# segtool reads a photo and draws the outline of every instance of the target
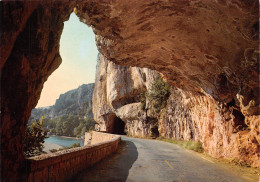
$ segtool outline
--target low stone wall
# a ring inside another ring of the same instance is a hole
[[[94,132],[93,130],[92,135],[91,145],[96,144],[107,141],[111,140],[115,135],[109,134],[108,133],[96,132]]]
[[[109,139],[92,145],[86,146],[70,149],[65,150],[54,153],[42,155],[30,158],[27,160],[28,182],[47,181],[62,181],[67,180],[82,170],[94,164],[117,150],[120,139],[120,136],[103,133],[94,132],[96,134],[92,133],[99,138],[103,137]],[[110,137],[107,136],[110,135]]]
[[[84,145],[91,145],[96,144],[107,141],[111,140],[115,135],[107,133],[99,132],[92,131],[91,133],[86,132],[85,135]]]
[[[92,135],[93,134],[89,132],[85,132],[84,146],[89,145],[91,145]]]

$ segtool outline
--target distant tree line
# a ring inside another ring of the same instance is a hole
[[[93,118],[92,112],[87,102],[86,102],[80,110],[76,114],[64,115],[60,117],[52,118],[44,118],[42,115],[41,119],[33,119],[29,120],[25,133],[25,138],[24,143],[23,152],[26,157],[30,157],[44,153],[43,150],[44,139],[48,137],[48,135],[66,136],[75,137],[79,137],[84,136],[86,131],[93,130],[96,123]],[[77,147],[81,144],[75,144],[70,147]]]
[[[59,117],[53,119],[47,118],[44,119],[43,127],[44,129],[48,127],[49,133],[49,135],[65,136],[76,137],[80,137],[84,135],[86,131],[93,130],[96,123],[93,118],[89,117],[82,118],[76,115],[71,115],[67,116],[63,116]]]
[[[82,108],[70,114],[64,114],[63,116],[52,118],[46,118],[43,116],[44,117],[43,128],[44,130],[48,129],[48,134],[51,135],[63,136],[78,137],[84,136],[85,132],[91,130],[93,130],[96,123],[93,118],[92,110],[88,102],[84,102],[86,103],[83,103]],[[30,127],[35,120],[34,118],[33,120],[29,120],[28,126]]]

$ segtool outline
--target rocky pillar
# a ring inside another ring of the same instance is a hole
[[[3,22],[1,33],[1,123],[1,181],[23,181],[27,177],[22,175],[26,173],[26,167],[24,162],[23,149],[24,134],[27,122],[32,109],[36,106],[38,100],[44,83],[49,75],[61,64],[61,58],[59,54],[59,42],[63,27],[63,22],[68,19],[73,9],[73,3],[65,2],[64,1],[47,3],[43,2],[22,2],[1,2],[1,17]]]

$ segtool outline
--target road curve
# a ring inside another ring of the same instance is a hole
[[[177,145],[155,140],[149,140],[133,138],[122,136],[124,146],[121,145],[119,150],[116,154],[111,156],[77,175],[72,181],[84,181],[89,182],[93,181],[104,182],[119,182],[123,181],[132,182],[206,182],[244,182],[245,180],[219,167],[212,162],[200,157],[197,155],[182,148]]]

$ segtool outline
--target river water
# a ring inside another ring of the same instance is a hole
[[[56,144],[64,147],[69,147],[73,144],[76,143],[80,143],[80,146],[83,146],[84,145],[84,141],[81,139],[77,139],[64,137],[56,136],[51,136],[47,138],[43,141],[50,143]]]

